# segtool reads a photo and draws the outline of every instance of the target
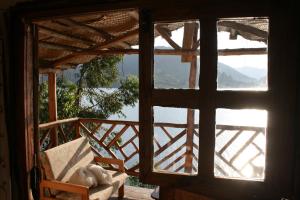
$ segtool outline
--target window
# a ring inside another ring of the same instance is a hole
[[[192,183],[199,183],[197,190],[222,194],[230,197],[254,194],[258,196],[265,196],[265,188],[272,188],[271,174],[275,171],[271,165],[274,161],[269,144],[276,139],[275,131],[269,123],[269,118],[276,109],[270,104],[271,97],[274,86],[268,78],[273,72],[268,60],[269,21],[267,17],[244,17],[230,18],[200,17],[200,20],[191,19],[187,20],[168,20],[164,15],[161,23],[159,14],[152,19],[149,15],[145,15],[144,24],[147,34],[141,36],[141,62],[145,64],[140,75],[144,76],[141,83],[143,92],[140,99],[142,107],[140,114],[143,135],[142,140],[146,148],[142,163],[142,176],[148,183],[172,183],[177,184],[182,180]],[[177,121],[181,118],[186,119],[189,111],[193,111],[192,119],[194,134],[190,148],[187,142],[188,135],[179,131],[181,124],[189,125],[189,120]],[[187,83],[187,68],[193,69],[186,62],[191,62],[190,58],[195,59],[195,70],[188,75],[194,74],[193,85]],[[177,61],[169,59],[166,55],[164,61],[158,58],[158,53],[177,54]],[[179,130],[165,129],[156,125],[161,124],[176,124]],[[190,46],[185,46],[184,39],[178,40],[180,34],[189,37]],[[161,113],[172,113],[168,120],[161,122]],[[191,160],[186,159],[189,153],[186,149],[192,149],[193,156]],[[183,168],[190,165],[193,169],[189,172]],[[178,143],[171,142],[178,135]],[[248,190],[237,190],[243,185]],[[170,147],[164,154],[157,154]],[[195,24],[194,30],[189,26],[193,23]],[[161,33],[162,29],[166,31],[163,36]],[[162,62],[166,68],[159,66]],[[159,45],[160,42],[166,46]]]

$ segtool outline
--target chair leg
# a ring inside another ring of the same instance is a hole
[[[119,188],[118,193],[118,199],[123,199],[124,195],[124,184]]]

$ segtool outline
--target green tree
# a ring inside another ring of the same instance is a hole
[[[75,83],[65,79],[64,77],[58,77],[57,82],[57,105],[58,119],[62,119],[74,117],[84,117],[105,119],[114,114],[125,115],[121,111],[123,107],[129,105],[133,106],[138,101],[138,78],[135,76],[129,76],[122,80],[119,79],[117,64],[118,64],[123,57],[117,56],[103,56],[91,60],[91,61],[80,66],[79,72],[77,75],[78,79]],[[47,82],[45,82],[40,84],[39,105],[40,123],[48,122],[48,93]],[[119,88],[112,91],[102,88],[110,88],[115,82],[119,82]]]

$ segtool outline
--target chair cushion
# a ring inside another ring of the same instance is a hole
[[[80,138],[72,141],[61,145],[43,152],[41,152],[40,157],[41,163],[45,173],[46,179],[51,180],[55,180],[65,182],[67,182],[72,174],[76,171],[77,168],[85,166],[93,162],[94,158],[94,154],[91,149],[90,145],[88,141],[84,136]]]
[[[112,176],[113,177],[113,181],[112,185],[101,185],[97,187],[89,189],[89,200],[105,200],[109,199],[111,195],[115,193],[124,183],[126,178],[127,178],[127,175],[128,174],[115,171],[107,170]],[[57,199],[62,200],[81,200],[81,196],[78,194],[71,193],[65,192],[61,192],[56,195],[56,197]]]

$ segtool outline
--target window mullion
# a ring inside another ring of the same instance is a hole
[[[200,103],[201,117],[200,115],[199,138],[199,176],[202,178],[206,178],[210,179],[213,178],[214,170],[214,163],[215,125],[215,102],[217,83],[217,33],[216,18],[207,18],[200,21],[200,67],[200,95],[201,99]]]

